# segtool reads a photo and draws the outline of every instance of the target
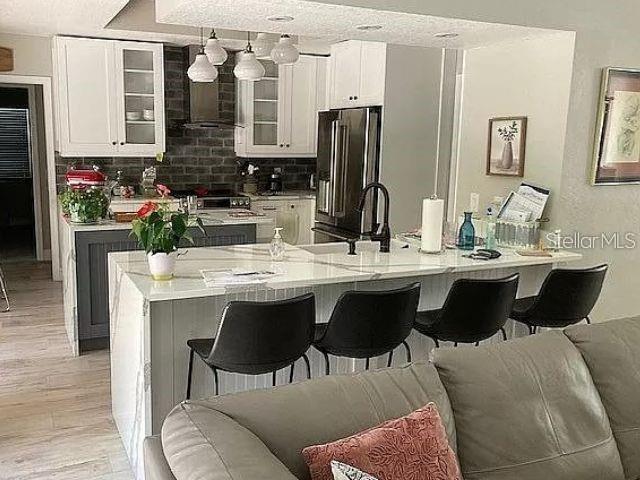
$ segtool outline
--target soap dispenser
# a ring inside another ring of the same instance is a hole
[[[284,257],[285,249],[285,244],[283,240],[280,231],[284,229],[280,227],[276,227],[274,230],[274,235],[270,243],[269,250],[272,260],[277,261],[282,261]]]

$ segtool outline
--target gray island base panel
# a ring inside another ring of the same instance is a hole
[[[554,266],[581,259],[580,255],[567,252],[559,253],[550,258],[523,257],[507,250],[499,260],[489,262],[464,259],[458,251],[449,251],[439,255],[423,255],[414,247],[404,248],[401,242],[393,241],[390,254],[378,254],[376,245],[359,244],[359,255],[350,257],[346,255],[347,244],[325,244],[306,247],[287,246],[285,261],[276,263],[271,262],[267,244],[198,249],[179,259],[176,278],[169,282],[154,282],[147,274],[144,258],[139,252],[110,254],[109,264],[111,327],[111,379],[113,416],[137,478],[143,479],[142,441],[146,436],[159,433],[164,416],[185,397],[188,360],[187,339],[213,336],[225,304],[233,300],[263,300],[283,299],[309,292],[316,294],[317,322],[327,321],[338,297],[346,290],[375,290],[395,288],[418,280],[422,286],[420,309],[440,307],[452,283],[459,278],[498,278],[520,272],[519,296],[535,294],[545,276]],[[200,269],[227,269],[235,268],[279,271],[264,284],[229,288],[209,288],[204,285]],[[254,377],[220,373],[221,392],[226,393],[271,386],[270,375]],[[194,399],[214,394],[212,374],[202,362],[195,362],[192,395]],[[421,336],[413,333],[409,339],[415,361],[426,361],[433,344]],[[333,373],[355,372],[364,368],[364,362],[331,358]],[[324,374],[322,356],[311,349],[312,375],[318,377]],[[509,322],[508,331],[510,337],[524,335],[526,330]],[[288,370],[278,373],[278,384],[287,383]],[[304,366],[296,365],[296,381],[304,378]],[[393,357],[396,364],[404,363],[404,352],[400,351]],[[386,357],[373,362],[373,366],[386,366]],[[490,341],[501,341],[499,335]]]
[[[66,238],[61,238],[63,257],[63,282],[65,321],[68,337],[75,355],[92,349],[109,347],[108,267],[108,255],[112,252],[139,250],[136,239],[130,236],[130,227],[124,224],[88,226],[70,226],[64,221],[62,230]],[[194,245],[184,242],[181,249],[182,253],[198,247],[234,245],[256,243],[256,225],[252,223],[243,224],[217,225],[205,226],[206,236],[195,228],[191,229],[194,240]]]

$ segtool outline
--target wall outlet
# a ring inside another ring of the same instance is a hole
[[[470,196],[470,201],[469,208],[471,212],[477,213],[479,209],[479,194],[477,193],[471,193]]]

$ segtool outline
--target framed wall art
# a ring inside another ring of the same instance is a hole
[[[488,144],[487,151],[486,174],[500,176],[523,177],[525,161],[526,141],[527,117],[503,117],[493,118],[489,120]]]
[[[603,74],[594,151],[592,185],[603,185],[640,184],[640,69],[633,69],[609,67],[603,70]]]

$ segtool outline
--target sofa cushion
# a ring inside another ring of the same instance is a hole
[[[630,480],[640,479],[640,317],[607,322],[588,326],[578,326],[567,329],[565,333],[581,352],[587,364],[609,417],[612,429],[617,442],[626,478]]]
[[[450,399],[455,418],[459,459],[465,480],[517,479],[522,480],[558,479],[567,480],[622,480],[624,476],[619,455],[606,413],[587,367],[578,351],[561,332],[550,332],[529,337],[476,348],[437,349],[434,354],[434,361]]]
[[[435,405],[431,403],[401,418],[389,420],[377,426],[327,444],[306,447],[302,452],[313,480],[329,480],[333,479],[331,471],[332,460],[343,462],[369,473],[381,480],[396,480],[437,478],[441,480],[460,480],[460,473],[456,457],[449,445],[445,430]]]
[[[185,419],[178,416],[182,410],[188,411],[195,428],[204,421],[207,427],[200,429],[202,436],[197,442],[192,431],[184,431],[185,435],[191,436],[191,452],[183,452],[179,459],[182,464],[186,464],[190,455],[217,449],[218,442],[227,443],[225,435],[215,427],[218,422],[232,423],[259,439],[298,479],[309,480],[309,471],[302,456],[303,448],[310,445],[326,443],[354,434],[393,418],[399,418],[433,401],[439,410],[451,444],[455,448],[454,424],[448,399],[434,367],[429,364],[412,364],[404,367],[374,371],[353,375],[334,375],[311,381],[270,389],[250,391],[232,395],[225,395],[195,402],[189,402],[174,410],[164,422],[162,440],[167,452],[169,439],[168,430],[178,428]],[[176,457],[168,459],[173,471],[179,449],[174,449]],[[218,453],[222,462],[228,465],[235,459],[225,460],[225,454]],[[173,434],[172,438],[179,441],[179,435]],[[176,474],[178,480],[186,478]]]
[[[296,480],[287,469],[254,434],[225,415],[212,409],[188,402],[184,402],[173,409],[164,421],[161,432],[162,446],[168,463],[177,480],[237,480],[241,479],[280,480]]]

